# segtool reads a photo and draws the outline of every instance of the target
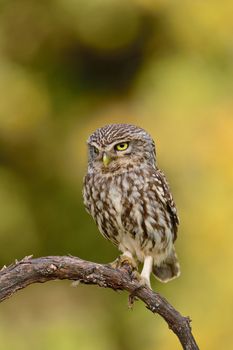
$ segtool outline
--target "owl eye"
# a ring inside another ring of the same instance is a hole
[[[115,144],[115,148],[114,146],[115,150],[119,151],[123,151],[127,149],[129,145],[129,143],[127,142],[122,142],[124,143],[120,143],[116,145]]]
[[[98,155],[99,153],[99,149],[97,147],[93,146],[93,148],[94,154]]]

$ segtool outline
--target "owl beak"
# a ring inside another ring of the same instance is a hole
[[[106,168],[111,161],[111,158],[108,154],[104,153],[103,156],[103,163]]]

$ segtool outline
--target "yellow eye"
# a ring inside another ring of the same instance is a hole
[[[99,154],[99,149],[97,147],[93,146],[94,153],[97,155]]]
[[[129,145],[129,143],[127,142],[122,142],[124,143],[120,143],[115,146],[115,150],[119,151],[123,151],[127,149]]]

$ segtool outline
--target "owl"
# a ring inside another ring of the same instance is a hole
[[[163,172],[157,167],[155,144],[150,135],[142,128],[127,124],[111,124],[98,129],[87,139],[89,157],[87,174],[84,179],[83,195],[85,207],[95,221],[102,235],[118,247],[122,257],[134,262],[143,264],[141,275],[142,280],[150,287],[150,276],[152,272],[159,281],[166,282],[180,275],[180,269],[175,250],[174,243],[177,237],[177,230],[179,222],[176,207],[171,194],[168,183]]]

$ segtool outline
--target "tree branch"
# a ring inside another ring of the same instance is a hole
[[[24,288],[33,283],[43,283],[51,280],[60,279],[66,279],[80,282],[86,284],[94,284],[101,287],[110,288],[114,290],[124,290],[130,293],[132,298],[136,297],[144,302],[149,310],[162,316],[167,323],[169,327],[178,337],[183,349],[190,350],[199,350],[191,331],[190,322],[191,321],[188,317],[184,317],[164,298],[157,293],[145,286],[141,286],[139,281],[134,276],[130,267],[126,265],[119,269],[115,269],[108,265],[99,264],[82,260],[76,257],[68,256],[51,256],[34,259],[30,256],[7,267],[4,266],[0,272],[0,302],[8,298],[19,290]]]

